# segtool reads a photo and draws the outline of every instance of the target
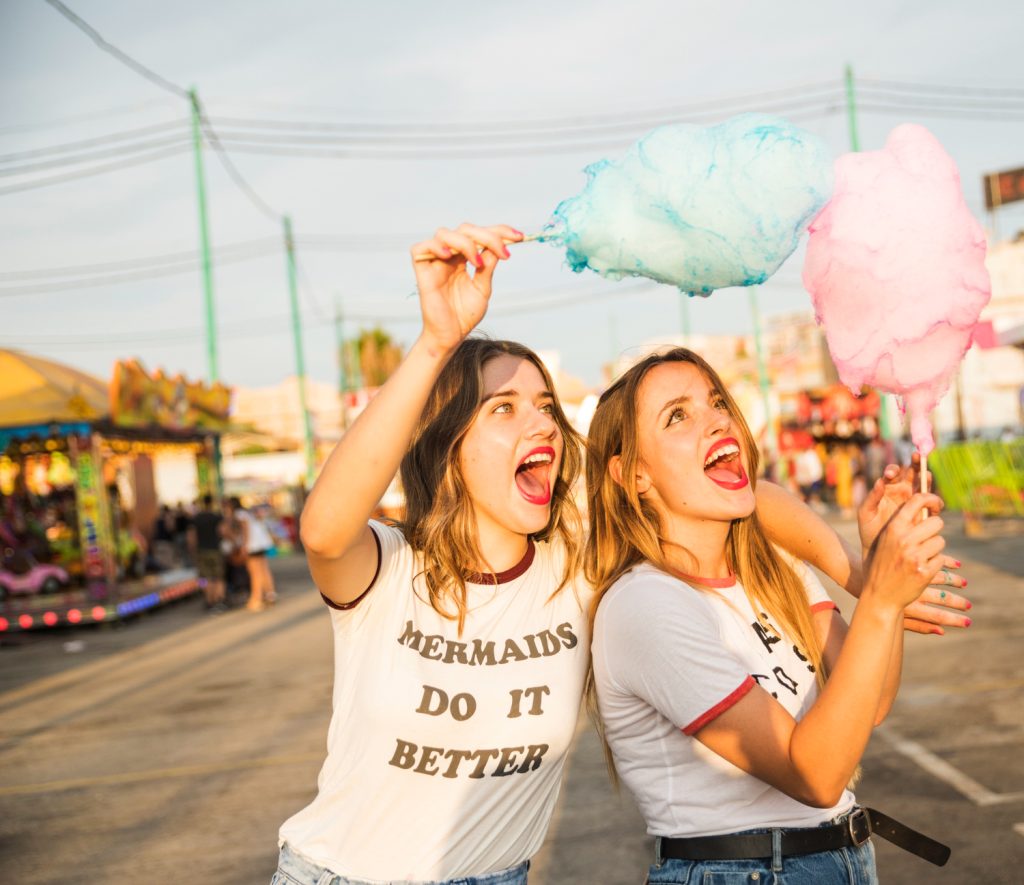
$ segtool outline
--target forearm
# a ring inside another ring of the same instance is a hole
[[[881,605],[870,597],[859,602],[840,654],[821,694],[806,716],[795,725],[789,741],[789,757],[796,779],[805,786],[814,804],[825,806],[837,801],[861,759],[894,674],[898,683],[899,669],[893,667],[893,651],[902,632],[902,611],[891,605]]]
[[[303,509],[301,533],[304,547],[325,558],[340,557],[358,537],[400,466],[432,387],[450,353],[428,345],[422,336],[414,344],[398,368],[343,437],[326,462]]]
[[[905,619],[901,618],[900,625],[893,640],[890,656],[881,698],[874,725],[879,725],[888,715],[894,703],[899,690],[901,680],[905,630],[903,628]]]
[[[843,539],[813,510],[797,498],[775,484],[760,480],[756,492],[756,505],[758,517],[770,539],[796,557],[808,562],[856,597],[860,595],[863,582],[862,560],[855,548]]]

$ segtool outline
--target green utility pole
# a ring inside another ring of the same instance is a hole
[[[848,125],[851,149],[855,153],[860,151],[857,123],[853,73],[852,66],[846,65],[844,72],[846,92]]]
[[[851,65],[846,65],[844,71],[849,138],[851,152],[860,152],[860,146],[857,123],[853,69]],[[889,417],[889,397],[883,393],[879,392],[880,401],[879,408],[879,432],[882,439],[887,440],[891,439],[893,435]]]
[[[766,427],[765,439],[766,443],[766,451],[771,455],[773,460],[777,450],[777,443],[769,394],[770,383],[763,354],[762,343],[761,326],[756,286],[750,286],[748,290],[751,316],[753,323],[755,349],[757,364],[759,384],[765,413]]]
[[[691,326],[689,305],[690,297],[689,293],[679,291],[680,303],[680,308],[681,330],[683,338],[683,346],[690,347]]]
[[[341,429],[343,433],[347,428],[347,419],[346,396],[348,388],[347,367],[347,358],[344,337],[343,316],[340,296],[335,299],[335,319],[334,323],[336,343],[336,348],[339,370],[338,386]]]
[[[311,485],[315,477],[315,456],[312,424],[306,398],[306,378],[300,314],[297,289],[294,244],[290,217],[285,216],[283,220],[293,334],[295,349],[300,412],[303,421],[306,468],[306,482]]]
[[[202,142],[199,100],[195,88],[189,91],[190,100],[200,229],[200,243],[204,289],[205,323],[207,346],[208,372],[210,382],[216,382],[219,377],[218,369],[213,287],[212,266],[207,215],[205,180],[202,156]]]

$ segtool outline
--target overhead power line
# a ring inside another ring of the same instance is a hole
[[[196,104],[201,123],[203,133],[206,137],[208,142],[215,151],[219,160],[231,178],[257,209],[277,224],[281,224],[283,219],[282,214],[271,207],[247,182],[230,158],[221,141],[216,131],[210,122],[199,102],[198,96],[193,93],[192,98]]]
[[[146,280],[195,272],[200,266],[199,260],[193,260],[186,263],[173,264],[144,270],[128,271],[106,275],[98,275],[69,280],[52,281],[9,287],[0,287],[0,298],[32,294],[45,294]],[[224,265],[261,259],[273,255],[266,246],[252,248],[248,252],[229,254],[218,253],[218,264]]]
[[[109,332],[102,335],[76,335],[18,336],[17,343],[22,346],[97,349],[129,345],[177,343],[202,340],[205,333],[203,327],[190,326],[152,330]],[[487,313],[492,318],[530,312],[562,309],[584,301],[597,301],[612,297],[668,291],[663,287],[651,282],[639,282],[600,289],[552,296],[546,290],[504,293],[501,297],[503,303],[494,305]],[[227,337],[261,337],[291,334],[289,324],[290,314],[282,313],[223,324],[220,333]],[[346,321],[380,324],[399,324],[420,322],[419,310],[386,311],[348,307],[345,312]],[[334,325],[334,318],[325,315],[316,319],[307,319],[302,324],[303,329],[314,330]]]
[[[75,172],[46,178],[33,180],[0,188],[0,195],[26,191],[81,179],[112,171],[155,161],[181,153],[188,149],[188,145],[186,143],[140,155],[133,159],[123,159],[112,163],[102,164]]]
[[[177,129],[188,130],[188,121],[185,117],[180,119],[127,130],[123,130],[85,139],[0,155],[0,163],[12,162],[27,159],[34,159],[55,154],[79,151],[140,137],[163,133]]]
[[[99,119],[114,117],[151,109],[158,107],[165,108],[169,105],[169,99],[147,99],[146,101],[79,114],[70,115],[54,120],[50,120],[34,123],[26,123],[0,127],[0,135],[7,135],[25,132],[59,128],[76,125],[85,122],[92,123]]]
[[[4,168],[0,166],[0,177],[7,177],[23,175],[49,169],[80,165],[96,160],[122,156],[131,156],[162,147],[173,145],[190,145],[190,136],[186,130],[179,134],[137,142],[132,144],[92,151],[69,157],[56,158],[23,164],[19,166]]]
[[[188,91],[157,74],[106,40],[90,25],[78,16],[59,0],[46,0],[46,2],[90,37],[97,46],[161,88],[178,96],[187,99],[189,95]]]
[[[948,95],[1006,96],[1012,95],[1024,98],[1024,87],[955,85],[933,84],[882,79],[858,77],[856,82],[858,86],[864,85],[888,88],[894,90],[918,93],[930,93]]]
[[[0,271],[0,281],[26,280],[44,278],[54,278],[114,272],[144,268],[158,268],[171,264],[194,264],[200,260],[199,250],[186,250],[149,256],[113,261],[15,271]],[[225,244],[217,248],[218,254],[230,254],[235,252],[265,247],[269,244],[278,244],[278,238],[267,237]]]
[[[212,126],[203,111],[196,94],[179,86],[154,72],[102,37],[99,32],[71,10],[59,0],[45,0],[54,8],[85,33],[104,51],[110,54],[139,74],[165,90],[185,99],[194,105],[202,123],[202,131],[208,142],[217,152],[219,159],[231,178],[256,207],[280,224],[282,215],[274,210],[255,192],[229,158]],[[11,192],[15,189],[0,190],[0,194]],[[56,178],[45,183],[57,183]]]
[[[186,264],[193,268],[202,258],[197,249],[134,258],[96,263],[12,271],[0,271],[0,282],[6,282],[96,274],[145,269],[161,269],[169,265]],[[400,235],[381,233],[347,235],[321,234],[306,234],[295,238],[296,245],[308,251],[353,252],[380,251],[406,248],[418,238],[416,234]],[[283,245],[280,237],[264,237],[216,246],[216,255],[222,256],[258,250],[263,251]]]

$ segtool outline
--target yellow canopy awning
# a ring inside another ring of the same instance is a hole
[[[51,423],[64,423],[96,420],[109,414],[108,385],[99,379],[66,365],[19,351],[0,349],[0,427],[7,427]]]

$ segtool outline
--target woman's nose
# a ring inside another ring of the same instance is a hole
[[[707,433],[712,436],[719,435],[728,431],[731,424],[731,419],[729,414],[719,409],[714,409],[707,422]]]
[[[548,438],[553,437],[558,431],[558,427],[551,413],[538,410],[534,410],[531,416],[527,432],[531,435]]]

